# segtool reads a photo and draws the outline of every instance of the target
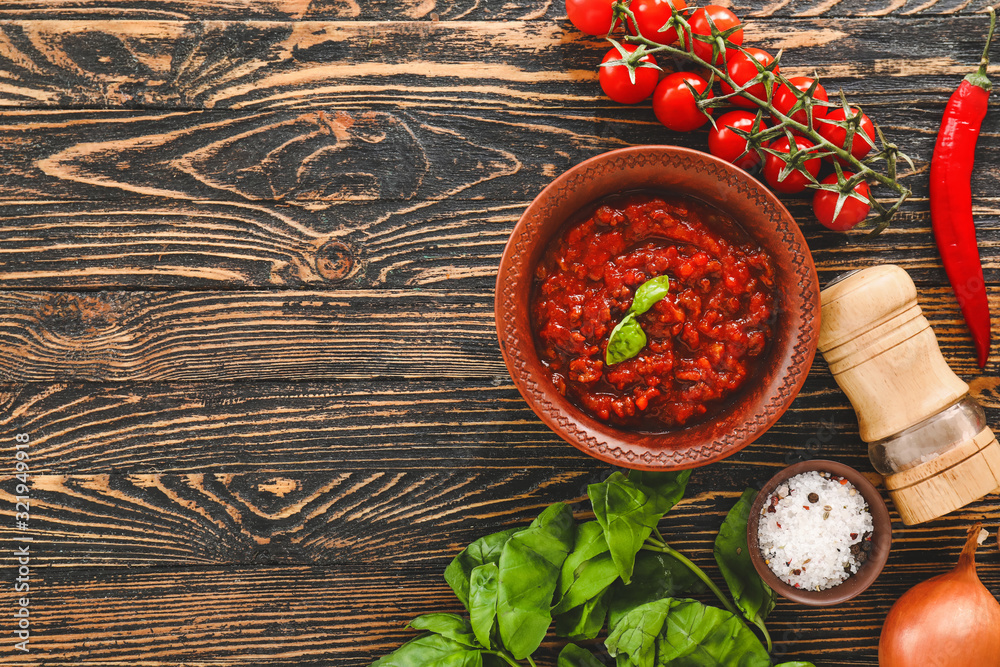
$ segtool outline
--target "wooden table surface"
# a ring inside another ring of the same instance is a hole
[[[514,388],[499,353],[493,321],[493,286],[500,253],[522,209],[555,175],[587,157],[626,145],[662,143],[705,149],[705,132],[677,135],[656,124],[650,106],[619,107],[600,95],[594,66],[607,47],[571,28],[560,0],[2,0],[0,17],[0,499],[4,556],[0,568],[0,663],[28,665],[366,665],[414,635],[404,624],[419,612],[460,609],[441,575],[452,556],[476,536],[525,523],[551,501],[582,502],[587,484],[607,476],[610,467],[579,454],[538,421]],[[978,61],[986,26],[979,0],[733,0],[732,8],[747,20],[746,43],[783,51],[787,75],[819,73],[829,88],[843,87],[917,163],[904,180],[915,193],[889,230],[874,241],[819,229],[804,198],[787,200],[812,248],[822,283],[844,270],[890,262],[908,268],[947,357],[996,421],[1000,401],[998,359],[981,373],[929,231],[927,165],[946,98]],[[715,574],[710,548],[721,518],[746,485],[760,484],[791,460],[826,456],[872,472],[850,406],[819,357],[797,401],[771,430],[737,456],[694,472],[687,497],[662,524],[676,545]],[[769,621],[779,654],[826,666],[875,665],[878,632],[891,603],[913,584],[952,566],[970,522],[1000,523],[995,496],[927,525],[905,529],[895,516],[894,548],[884,574],[867,593],[836,609],[811,609],[781,600]],[[972,188],[993,313],[998,313],[1000,113],[986,119]],[[30,653],[14,649],[15,547],[31,544]],[[15,436],[30,436],[30,521],[27,531],[15,527]],[[982,579],[1000,593],[1000,554],[992,540],[980,555]]]

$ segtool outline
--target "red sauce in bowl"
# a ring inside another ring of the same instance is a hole
[[[755,370],[755,362],[762,358],[771,338],[774,308],[774,270],[771,258],[726,215],[703,203],[687,197],[637,193],[609,197],[574,219],[550,242],[536,270],[531,316],[539,356],[557,390],[593,417],[612,424],[656,432],[693,423],[729,398]],[[609,334],[629,309],[636,289],[647,280],[664,274],[670,278],[669,294],[638,318],[648,343],[634,358],[609,366],[604,363]]]

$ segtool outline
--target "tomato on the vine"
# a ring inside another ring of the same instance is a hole
[[[863,159],[870,151],[875,141],[875,132],[873,124],[866,114],[862,113],[859,130],[855,132],[850,149],[846,146],[847,130],[844,128],[826,121],[834,121],[841,122],[856,117],[860,110],[855,107],[850,108],[851,112],[849,117],[841,106],[830,110],[824,121],[818,123],[817,129],[820,135],[835,145],[850,151],[851,155],[858,160]],[[871,144],[859,135],[862,131],[872,142]]]
[[[653,109],[657,119],[669,129],[676,131],[689,131],[699,128],[707,122],[708,118],[698,107],[696,98],[685,82],[691,86],[699,94],[704,93],[708,87],[708,82],[697,74],[690,72],[675,72],[664,78],[657,86],[653,94]],[[712,92],[708,89],[707,98],[713,97]],[[704,110],[711,114],[711,108]]]
[[[807,184],[812,182],[799,168],[787,174],[783,180],[779,180],[780,176],[786,165],[784,161],[777,156],[767,153],[765,159],[763,171],[765,179],[772,189],[782,194],[793,194],[801,192],[805,189]],[[769,148],[782,153],[791,153],[790,143],[787,137],[780,137],[769,145]],[[809,158],[803,163],[802,167],[815,178],[819,171],[821,164],[821,158]],[[804,151],[812,148],[816,145],[811,141],[803,137],[795,136],[795,144],[798,151]]]
[[[613,19],[613,12],[612,7],[614,0],[566,0],[566,10],[568,18],[575,27],[584,33],[597,36],[604,36],[610,31]]]
[[[747,132],[758,132],[768,127],[762,120],[758,122],[756,114],[741,110],[734,110],[726,113],[715,121],[715,127],[709,130],[708,143],[710,153],[742,168],[748,170],[760,163],[761,159],[757,151],[750,148],[747,140],[733,131],[732,127]]]
[[[726,66],[729,76],[737,86],[742,87],[755,78],[760,73],[755,62],[764,67],[768,66],[774,61],[774,57],[768,52],[757,48],[749,47],[743,52],[737,52],[729,57]],[[756,83],[745,91],[761,101],[767,101],[767,92],[763,83]],[[757,106],[751,101],[741,96],[735,96],[729,99],[734,105],[749,109],[753,109]],[[734,92],[734,88],[724,81],[720,84],[724,94],[730,94]],[[776,65],[772,71],[777,74],[780,68]]]
[[[772,102],[773,107],[781,113],[787,116],[789,112],[798,101],[798,97],[787,86],[783,84],[774,91]],[[808,93],[815,79],[808,77],[792,77],[788,80],[795,88],[804,93]],[[819,120],[827,116],[829,107],[818,105],[812,105],[813,126],[817,128]],[[823,86],[817,83],[811,99],[824,102],[828,102],[828,96]],[[808,125],[808,119],[805,109],[800,109],[790,116],[793,120],[804,125]],[[778,122],[777,116],[774,121]]]
[[[660,31],[667,23],[675,10],[685,9],[687,5],[685,0],[633,0],[630,8],[635,17],[635,26],[629,25],[630,30],[634,35],[636,26],[640,34],[650,40],[663,45],[671,45],[678,39],[677,29],[672,27],[664,31]]]
[[[599,82],[606,95],[616,102],[624,104],[633,104],[643,101],[651,95],[656,87],[659,79],[659,70],[649,67],[636,67],[634,74],[635,82],[632,82],[627,66],[620,64],[599,67]],[[622,59],[622,55],[614,46],[604,56],[602,63]],[[651,55],[645,55],[639,61],[643,63],[657,64],[655,60]],[[629,53],[633,53],[638,49],[638,45],[624,44],[623,49]]]
[[[718,65],[724,64],[730,53],[728,45],[739,46],[743,43],[743,31],[741,27],[724,39],[728,47],[713,60],[713,48],[711,22],[721,32],[740,26],[741,22],[729,9],[716,5],[706,5],[693,13],[689,21],[692,34],[692,52],[703,60]],[[710,41],[703,41],[693,37],[697,35],[708,37]]]
[[[820,223],[831,230],[844,231],[851,229],[867,217],[871,207],[867,201],[863,202],[852,196],[845,197],[840,211],[834,219],[834,215],[839,193],[826,190],[817,190],[813,199],[813,211]],[[854,193],[866,199],[870,198],[870,189],[866,182],[862,181],[852,188]],[[822,180],[821,184],[837,184],[837,174],[832,174]],[[855,175],[846,171],[842,173],[845,179],[849,179]]]

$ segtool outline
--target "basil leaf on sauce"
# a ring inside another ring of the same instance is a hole
[[[667,295],[669,288],[669,281],[668,276],[662,275],[646,281],[638,288],[634,296],[629,312],[636,315],[640,315],[648,311],[655,303],[659,301]]]
[[[606,364],[611,365],[619,363],[635,356],[645,347],[647,340],[646,335],[632,313],[628,313],[611,332],[606,351]]]
[[[669,278],[665,274],[646,281],[636,290],[632,304],[625,316],[615,327],[610,334],[605,359],[606,364],[611,365],[619,363],[635,356],[645,347],[647,340],[646,335],[636,319],[637,315],[644,314],[668,294],[669,286]]]

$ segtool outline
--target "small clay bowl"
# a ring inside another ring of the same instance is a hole
[[[556,178],[531,203],[514,228],[501,260],[495,291],[495,317],[500,348],[513,381],[533,411],[559,436],[585,453],[617,466],[648,470],[676,470],[704,465],[734,454],[764,433],[786,410],[799,391],[809,371],[817,346],[819,326],[819,283],[810,250],[793,217],[768,188],[741,169],[705,153],[673,146],[639,146],[614,150],[581,162]],[[537,353],[529,311],[536,266],[550,241],[574,214],[607,195],[638,190],[651,190],[695,197],[727,214],[771,256],[776,272],[776,318],[772,340],[758,371],[723,408],[709,418],[684,428],[655,433],[625,430],[599,421],[582,411],[556,390]]]
[[[818,459],[793,464],[772,477],[762,488],[751,507],[747,528],[747,540],[752,563],[764,582],[782,596],[793,601],[812,606],[830,606],[840,604],[857,596],[870,586],[880,574],[888,558],[891,546],[891,520],[885,503],[877,489],[858,471],[846,465],[832,461]],[[771,570],[761,554],[758,537],[758,524],[764,504],[779,485],[798,474],[811,471],[827,472],[847,479],[862,495],[866,501],[873,519],[872,548],[868,558],[856,572],[839,585],[820,591],[812,591],[795,588],[781,581]]]

